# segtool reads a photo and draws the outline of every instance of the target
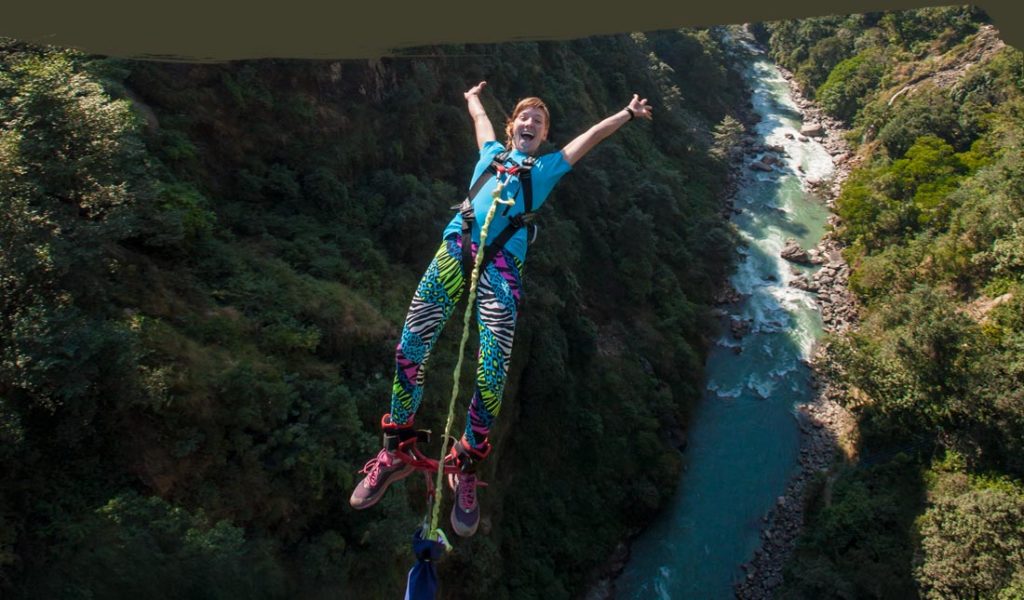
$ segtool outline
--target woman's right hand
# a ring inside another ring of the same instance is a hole
[[[482,81],[464,93],[465,100],[469,100],[473,96],[478,96],[482,90],[486,85],[486,81]]]
[[[488,117],[479,96],[483,89],[486,85],[486,81],[481,81],[476,85],[464,93],[469,113],[473,120],[478,149],[482,149],[483,145],[487,142],[496,139],[493,127]]]

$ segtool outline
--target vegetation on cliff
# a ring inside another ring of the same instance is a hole
[[[836,232],[854,269],[849,283],[863,304],[860,329],[830,342],[830,375],[847,390],[848,404],[860,420],[859,463],[844,466],[811,497],[810,525],[789,568],[784,597],[1019,598],[1024,577],[1024,528],[1019,517],[1024,508],[1024,447],[1024,182],[1024,55],[1003,44],[978,10],[953,7],[770,24],[759,30],[775,57],[794,72],[808,94],[817,97],[825,110],[849,123],[860,160],[836,201],[841,223]]]

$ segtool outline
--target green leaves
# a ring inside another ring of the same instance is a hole
[[[1022,164],[1019,73],[1020,53],[1009,49],[991,55],[984,30],[971,44],[957,44],[975,29],[979,15],[967,8],[942,8],[851,18],[835,31],[855,33],[857,54],[838,63],[817,93],[827,110],[858,125],[865,161],[847,178],[836,206],[843,222],[837,233],[849,245],[845,254],[854,267],[849,283],[863,303],[860,329],[831,341],[825,366],[832,380],[841,384],[859,425],[859,465],[839,471],[811,500],[813,509],[795,561],[787,568],[785,597],[1018,598],[1024,578],[1024,531],[1020,485],[1008,477],[1023,474],[1024,409],[1020,305],[1019,225],[1024,213],[1020,181]],[[773,47],[801,61],[812,41],[798,49],[787,48],[800,28],[788,23]],[[927,452],[957,456],[927,469]],[[967,69],[966,52],[978,52],[983,59]],[[918,459],[891,459],[895,452],[918,453]]]
[[[861,108],[865,105],[870,93],[874,91],[882,76],[885,68],[883,55],[876,49],[871,49],[840,61],[832,70],[823,84],[817,88],[816,97],[823,109],[830,114],[848,123],[852,122]]]
[[[734,157],[736,153],[740,151],[740,146],[745,129],[742,123],[730,115],[726,115],[714,128],[713,133],[714,143],[712,149],[712,153],[724,159],[730,159]]]
[[[779,594],[780,598],[836,598],[849,599],[870,597],[898,599],[914,597],[915,590],[910,571],[914,549],[911,540],[914,517],[923,501],[923,483],[918,463],[905,454],[896,454],[892,458],[874,466],[845,470],[823,482],[812,502],[807,518],[808,528],[800,540],[793,559],[786,567],[785,584]]]
[[[65,541],[72,551],[60,564],[51,567],[51,576],[35,581],[35,592],[44,596],[63,596],[69,594],[78,597],[98,596],[115,599],[139,598],[230,597],[263,598],[279,597],[283,593],[284,577],[281,568],[265,545],[245,539],[243,530],[227,521],[211,519],[201,511],[193,513],[154,497],[143,497],[133,492],[126,492],[115,496],[74,526],[75,534]]]
[[[935,135],[927,134],[917,139],[902,158],[891,162],[880,160],[877,164],[854,173],[845,184],[837,202],[838,213],[845,221],[840,235],[849,243],[857,245],[870,255],[892,244],[907,245],[917,231],[931,233],[944,230],[965,198],[955,193],[976,168],[989,160],[975,152],[955,153],[953,147]]]
[[[1024,495],[1018,484],[1006,483],[996,486],[975,480],[964,489],[938,490],[929,508],[918,520],[922,554],[914,574],[926,597],[936,599],[954,597],[992,598],[1003,597],[1000,591],[1013,598],[1013,586],[1018,590],[1024,574]],[[940,480],[952,476],[940,475]]]

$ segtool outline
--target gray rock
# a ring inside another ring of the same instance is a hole
[[[780,256],[785,259],[800,264],[812,264],[807,251],[800,247],[798,243],[795,239],[788,239],[784,248],[780,251]]]
[[[738,340],[743,338],[751,329],[752,325],[752,321],[748,319],[733,320],[730,327],[733,338]]]
[[[800,130],[800,135],[811,137],[819,137],[825,135],[824,126],[819,123],[810,123],[802,126]]]
[[[801,275],[789,281],[788,285],[795,288],[806,291],[810,291],[811,285],[806,278],[807,277]]]

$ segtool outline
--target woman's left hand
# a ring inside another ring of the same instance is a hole
[[[651,106],[647,105],[647,98],[640,99],[638,95],[634,93],[632,100],[628,103],[628,108],[633,111],[635,117],[642,117],[651,120],[653,119]]]

